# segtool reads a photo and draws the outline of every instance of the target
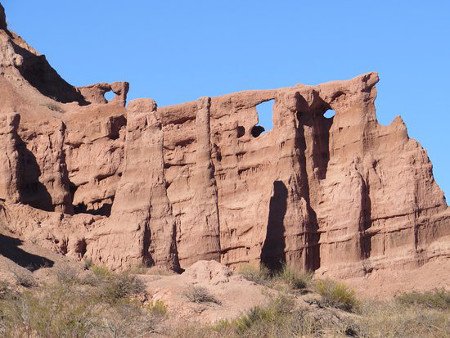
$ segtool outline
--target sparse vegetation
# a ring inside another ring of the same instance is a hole
[[[357,301],[356,296],[354,291],[341,282],[337,282],[330,279],[326,279],[324,280],[318,280],[314,282],[314,287],[318,294],[322,295],[322,301],[324,305],[338,308],[346,311],[350,311],[354,310],[357,305]]]
[[[312,278],[312,274],[307,272],[299,272],[290,268],[285,265],[281,271],[276,273],[272,273],[264,266],[256,267],[252,265],[245,265],[240,268],[239,273],[245,278],[258,284],[265,285],[270,287],[281,283],[288,287],[292,290],[297,290],[306,289],[310,285]]]
[[[162,301],[161,300],[157,300],[148,305],[148,311],[152,314],[153,314],[157,316],[166,316],[167,314],[167,308],[166,304]]]
[[[250,281],[254,282],[258,284],[263,284],[261,285],[268,284],[266,283],[271,279],[269,271],[266,267],[262,265],[259,267],[253,265],[247,264],[245,264],[240,267],[238,272],[245,278]]]
[[[427,308],[433,309],[450,310],[450,291],[443,289],[436,289],[434,290],[421,293],[417,292],[401,293],[396,299],[399,303],[408,306],[426,307]]]
[[[37,285],[37,283],[33,276],[31,272],[27,271],[13,271],[14,274],[16,279],[17,283],[24,287],[29,288]]]
[[[276,283],[283,283],[290,288],[266,293],[269,301],[266,305],[254,307],[237,318],[225,320],[209,325],[184,325],[171,321],[166,304],[160,299],[148,303],[144,285],[137,276],[130,273],[114,273],[102,267],[94,266],[89,271],[68,266],[56,269],[54,277],[46,284],[36,283],[31,287],[13,286],[4,281],[0,281],[0,336],[9,337],[23,336],[34,337],[123,337],[150,336],[155,333],[178,337],[313,337],[323,336],[342,337],[346,336],[369,337],[447,337],[450,332],[450,292],[442,289],[420,293],[416,292],[404,293],[389,301],[377,301],[357,300],[353,291],[341,283],[327,279],[312,282],[310,276],[285,269],[277,275],[265,277],[264,284],[272,286]],[[189,301],[199,304],[221,304],[205,287],[193,286],[186,290],[184,295]],[[296,300],[300,293],[295,291],[306,287],[317,291],[322,297],[318,305],[309,306]],[[250,274],[259,280],[258,273]]]
[[[93,265],[93,263],[92,259],[88,257],[89,258],[85,258],[83,261],[84,268],[85,270],[89,270]]]
[[[221,304],[220,301],[215,298],[206,288],[197,286],[194,286],[189,288],[185,291],[185,295],[188,300],[195,303],[210,303]]]
[[[156,302],[149,307],[144,303],[145,297],[138,299],[138,295],[145,292],[142,282],[135,276],[128,274],[118,274],[112,273],[102,268],[95,269],[86,275],[78,275],[77,270],[68,267],[56,270],[56,278],[47,284],[38,286],[19,292],[14,292],[4,281],[1,285],[0,298],[0,335],[6,337],[12,336],[51,337],[124,337],[139,336],[153,332],[156,324],[167,310],[164,304]]]
[[[290,337],[317,336],[323,334],[330,334],[334,336],[344,335],[347,328],[346,323],[336,326],[332,320],[316,318],[311,310],[304,308],[296,308],[294,299],[290,296],[285,294],[281,294],[274,298],[265,306],[258,306],[253,308],[245,314],[233,320],[224,320],[220,321],[214,325],[206,326],[195,326],[179,328],[172,334],[177,337]]]
[[[293,270],[286,266],[284,266],[282,271],[274,277],[282,281],[295,290],[303,289],[307,288],[310,284],[312,279],[312,274],[307,272],[300,272]]]
[[[291,296],[281,294],[266,305],[253,308],[247,313],[233,320],[222,320],[214,325],[181,327],[171,334],[177,337],[305,337],[312,337],[324,336],[339,337],[351,336],[358,337],[437,337],[448,337],[450,332],[450,315],[448,307],[444,311],[441,306],[431,307],[429,305],[417,306],[417,302],[401,302],[397,300],[380,302],[361,301],[357,315],[302,307],[296,308]],[[419,294],[414,292],[414,298],[430,298],[430,292]],[[442,297],[443,290],[433,292],[431,298]],[[333,283],[332,290],[341,290],[341,286],[337,287],[337,283]],[[328,281],[327,288],[331,285]]]
[[[55,104],[51,103],[48,103],[43,105],[48,108],[50,110],[61,113],[64,113],[64,110],[59,106]]]
[[[424,307],[415,305],[402,303],[395,300],[394,301],[376,302],[361,302],[358,318],[356,322],[358,329],[358,335],[362,337],[424,337],[450,337],[450,311],[446,309]],[[419,297],[423,297],[422,293]]]

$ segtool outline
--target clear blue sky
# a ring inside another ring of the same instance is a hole
[[[42,53],[67,81],[76,85],[123,80],[131,82],[130,98],[149,97],[155,98],[160,106],[192,100],[202,96],[214,96],[239,90],[273,88],[293,85],[297,83],[313,84],[336,79],[345,79],[370,71],[378,71],[382,80],[378,86],[377,108],[379,121],[384,124],[390,123],[396,115],[401,115],[407,124],[410,136],[418,140],[427,150],[433,162],[435,177],[447,196],[450,196],[450,103],[450,1],[446,0],[315,1],[217,0],[188,1],[152,0],[81,0],[73,1],[51,0],[3,0],[11,29],[17,32]]]

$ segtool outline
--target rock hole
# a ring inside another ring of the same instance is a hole
[[[271,131],[273,128],[273,120],[272,122],[273,111],[274,99],[272,99],[261,103],[256,106],[258,117],[258,124],[252,128],[251,133],[253,137],[257,137],[263,133]]]
[[[116,95],[113,91],[109,91],[105,93],[104,96],[107,101],[107,102],[111,102],[115,97]]]
[[[238,126],[237,129],[237,137],[240,138],[245,135],[245,128],[242,126]]]
[[[251,131],[252,136],[256,138],[257,137],[265,131],[265,128],[259,125],[257,125],[253,127]]]
[[[335,116],[336,112],[334,110],[330,109],[328,110],[324,113],[324,117],[330,119],[331,119]]]

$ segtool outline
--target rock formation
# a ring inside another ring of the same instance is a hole
[[[375,269],[415,266],[433,259],[447,259],[450,254],[450,210],[432,175],[432,166],[425,151],[416,141],[409,138],[403,122],[399,116],[388,127],[377,123],[374,105],[378,75],[371,72],[347,81],[337,81],[314,86],[301,85],[273,90],[247,91],[161,108],[151,99],[135,100],[126,105],[128,83],[99,84],[77,88],[64,81],[40,54],[13,32],[8,31],[0,4],[0,136],[2,148],[0,170],[1,225],[22,238],[29,239],[63,254],[120,269],[142,264],[181,270],[199,260],[214,259],[232,267],[243,263],[264,264],[274,271],[286,264],[296,268],[343,276],[361,275]],[[257,105],[274,100],[273,130],[264,133],[258,124]],[[109,90],[117,96],[108,103],[104,96]],[[328,118],[323,114],[334,109],[335,116]]]

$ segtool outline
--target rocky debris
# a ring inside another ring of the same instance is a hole
[[[361,276],[374,270],[411,268],[432,260],[445,260],[449,256],[450,214],[443,193],[433,179],[431,164],[425,150],[414,140],[409,138],[403,121],[399,117],[386,127],[377,122],[375,108],[377,73],[368,73],[346,81],[336,81],[315,86],[299,85],[280,89],[247,91],[160,108],[152,99],[138,99],[125,105],[128,83],[120,82],[76,88],[61,79],[47,61],[18,36],[0,29],[1,48],[0,53],[0,136],[4,148],[1,167],[0,196],[3,200],[0,224],[24,238],[32,238],[42,246],[79,259],[88,259],[115,269],[125,269],[137,265],[156,266],[180,271],[201,260],[215,260],[233,268],[243,263],[263,264],[276,271],[286,264],[300,270],[314,270],[320,274],[342,276]],[[273,130],[265,132],[258,122],[257,105],[273,100]],[[117,96],[109,103],[104,96],[107,91],[113,91]],[[332,118],[324,116],[330,109],[336,113]]]

